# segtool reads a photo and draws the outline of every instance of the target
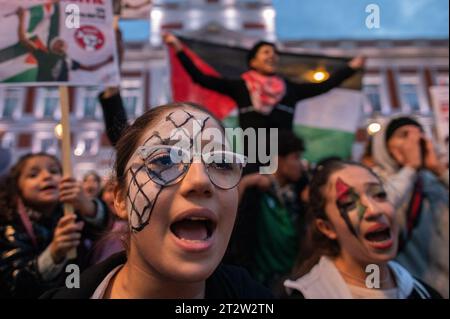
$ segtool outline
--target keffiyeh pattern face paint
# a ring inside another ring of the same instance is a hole
[[[129,223],[133,232],[139,232],[149,224],[155,204],[161,192],[171,181],[164,178],[164,171],[155,171],[147,168],[145,160],[138,155],[140,154],[135,154],[130,161],[131,164],[128,169],[129,183],[127,191],[127,209],[129,213]],[[191,150],[196,148],[196,144],[199,136],[203,131],[210,117],[206,114],[202,112],[194,110],[176,110],[163,117],[160,123],[151,128],[151,133],[146,135],[142,146],[148,146],[171,145],[175,143],[181,143]],[[151,179],[158,178],[158,184]],[[194,127],[201,127],[196,131]],[[148,158],[154,154],[147,154]]]

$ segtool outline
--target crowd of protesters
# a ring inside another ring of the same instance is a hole
[[[46,153],[28,154],[16,161],[2,177],[0,191],[0,297],[57,298],[353,298],[415,299],[448,298],[449,277],[448,164],[438,157],[433,144],[417,120],[409,116],[395,116],[374,136],[359,163],[339,158],[325,158],[318,163],[305,164],[302,156],[307,144],[291,130],[296,101],[324,93],[364,68],[364,57],[358,57],[323,83],[298,85],[276,75],[277,54],[275,44],[259,42],[249,53],[247,62],[249,69],[240,79],[225,79],[203,75],[183,52],[183,44],[171,34],[164,36],[165,43],[174,47],[183,66],[196,83],[232,97],[239,106],[240,127],[279,128],[276,172],[268,175],[257,173],[258,163],[246,167],[245,155],[235,153],[227,142],[220,145],[220,150],[209,152],[201,140],[201,160],[197,161],[184,150],[173,145],[173,129],[182,130],[188,141],[195,139],[194,125],[199,123],[202,129],[214,128],[226,136],[221,121],[201,106],[190,103],[170,103],[147,111],[130,124],[123,106],[119,88],[108,88],[98,96],[104,113],[105,130],[116,152],[116,161],[112,176],[101,176],[94,171],[86,173],[80,181],[63,175],[59,159]],[[64,287],[65,265],[73,263],[82,269],[80,290]],[[368,285],[368,266],[376,266],[379,277]],[[63,215],[63,206],[69,203],[76,213]],[[204,160],[204,151],[213,161]],[[183,159],[174,162],[174,153]],[[69,253],[76,249],[76,260]]]

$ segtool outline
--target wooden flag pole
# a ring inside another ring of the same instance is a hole
[[[69,101],[68,86],[60,86],[59,88],[61,111],[62,140],[61,146],[62,152],[62,157],[63,177],[71,177],[72,175],[71,152],[72,154],[71,147],[70,124]],[[70,204],[64,203],[64,215],[70,214],[74,214],[74,207]],[[74,248],[67,253],[67,259],[75,259],[77,256],[77,252],[75,248]]]

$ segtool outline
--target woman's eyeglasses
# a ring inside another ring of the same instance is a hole
[[[195,156],[188,150],[174,146],[140,146],[136,151],[144,162],[147,173],[151,180],[157,184],[163,186],[173,185],[179,182],[183,179],[196,156]],[[219,150],[198,155],[205,166],[207,173],[212,184],[221,189],[227,190],[236,187],[241,178],[242,171],[247,162],[247,158],[243,155],[227,151]]]

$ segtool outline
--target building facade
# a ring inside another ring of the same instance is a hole
[[[275,40],[275,13],[270,1],[242,0],[203,0],[165,1],[155,1],[151,15],[151,29],[149,41],[136,43],[126,42],[124,60],[121,67],[122,78],[121,91],[130,121],[151,107],[165,103],[171,100],[170,81],[166,52],[161,43],[161,34],[166,31],[177,32],[221,42],[249,46],[258,39]],[[417,116],[424,125],[429,135],[436,135],[435,124],[431,103],[430,88],[436,86],[448,86],[449,79],[448,62],[448,40],[396,40],[359,41],[350,40],[330,41],[292,41],[280,43],[280,49],[301,53],[321,54],[337,56],[352,56],[363,54],[368,57],[366,70],[363,80],[363,92],[367,95],[353,156],[358,159],[368,138],[366,127],[373,122],[381,123],[392,114],[405,113]],[[12,152],[12,162],[24,153],[42,151],[59,155],[59,140],[55,134],[55,128],[60,119],[58,88],[1,87],[0,92],[0,144]],[[107,175],[114,161],[114,153],[105,134],[101,108],[97,97],[104,87],[70,87],[70,113],[74,174],[79,177],[92,168]]]

